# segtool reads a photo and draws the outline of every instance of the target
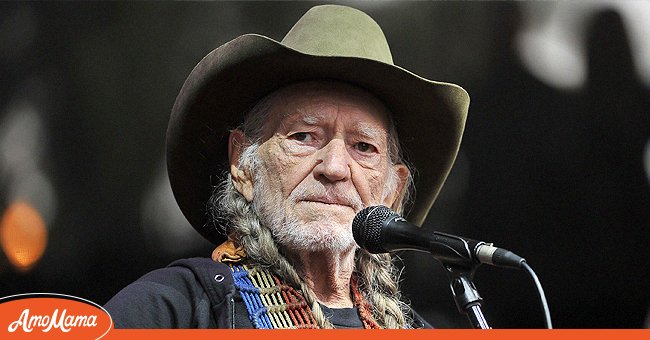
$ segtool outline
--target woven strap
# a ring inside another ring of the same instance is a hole
[[[234,282],[241,294],[254,327],[261,329],[295,329],[318,328],[311,310],[302,295],[269,273],[251,266],[236,264],[231,264]]]
[[[216,248],[211,256],[214,261],[229,264],[232,271],[235,285],[238,289],[244,301],[252,323],[255,328],[262,329],[310,329],[319,328],[311,310],[304,297],[297,291],[267,271],[260,269],[249,264],[245,265],[246,253],[243,248],[235,245],[232,241],[228,240]],[[361,293],[355,276],[352,275],[351,286],[354,303],[359,310],[359,314],[365,328],[381,328],[372,317],[372,313],[368,303]]]

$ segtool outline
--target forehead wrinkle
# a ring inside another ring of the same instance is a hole
[[[282,116],[283,121],[289,119],[296,121],[301,121],[309,125],[315,125],[319,123],[324,120],[325,114],[318,112],[308,112],[301,108],[298,108],[293,111],[286,111]],[[294,119],[290,119],[294,116],[298,116]]]
[[[299,106],[291,108],[287,108],[278,112],[280,120],[280,126],[285,127],[289,124],[300,121],[308,125],[318,125],[328,120],[330,113],[323,112],[319,104],[314,107],[307,108]],[[384,126],[379,127],[374,124],[363,122],[355,122],[352,126],[354,133],[364,138],[380,141],[386,141],[388,137],[388,133],[384,127]],[[385,116],[386,112],[381,112],[379,116]]]

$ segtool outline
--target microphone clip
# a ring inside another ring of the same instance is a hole
[[[470,268],[446,265],[444,266],[448,274],[450,282],[450,286],[457,308],[461,314],[466,314],[473,327],[477,329],[488,329],[492,328],[488,324],[481,310],[481,305],[483,300],[480,296],[477,289],[472,280],[475,271],[479,264]]]

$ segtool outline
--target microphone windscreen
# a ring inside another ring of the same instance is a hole
[[[352,226],[353,237],[359,246],[374,254],[387,252],[382,245],[382,226],[386,220],[398,214],[386,207],[379,205],[365,208],[355,215]]]

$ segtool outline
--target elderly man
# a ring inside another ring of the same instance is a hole
[[[195,229],[217,246],[210,258],[184,259],[148,274],[121,291],[105,305],[118,327],[161,328],[414,328],[429,326],[400,299],[396,270],[388,254],[374,255],[356,246],[350,224],[362,208],[381,204],[400,212],[410,207],[409,220],[421,224],[451,168],[459,146],[469,101],[466,91],[455,85],[427,80],[394,65],[385,37],[376,22],[360,11],[344,6],[318,6],[305,13],[281,42],[259,35],[243,35],[210,52],[194,69],[183,86],[172,111],[167,137],[169,178],[178,204]],[[420,175],[414,180],[408,164],[418,167]],[[419,198],[411,203],[408,196],[414,186]],[[408,163],[402,153],[402,146],[408,154]]]

